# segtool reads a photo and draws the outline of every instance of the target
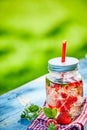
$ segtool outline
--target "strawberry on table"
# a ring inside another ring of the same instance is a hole
[[[49,127],[51,123],[53,123],[56,129],[57,130],[58,128],[58,124],[56,120],[54,119],[48,119],[46,123],[46,127]]]
[[[71,123],[71,118],[68,112],[62,112],[62,114],[61,112],[57,118],[57,123],[65,125]]]

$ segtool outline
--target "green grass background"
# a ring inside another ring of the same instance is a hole
[[[47,64],[48,60],[54,57],[61,56],[61,45],[62,41],[66,39],[68,44],[67,45],[67,56],[73,56],[80,59],[85,57],[87,53],[87,0],[72,0],[74,1],[66,0],[0,0],[0,94],[6,93],[6,92],[34,79],[48,72],[47,68]]]

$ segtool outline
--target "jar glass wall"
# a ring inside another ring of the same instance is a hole
[[[49,71],[49,72],[46,77],[46,103],[47,107],[52,108],[56,108],[58,112],[58,114],[60,114],[67,111],[68,112],[70,116],[72,121],[77,118],[80,114],[82,110],[83,106],[83,84],[81,76],[79,73],[77,68],[71,71],[62,72],[58,72],[50,70]]]

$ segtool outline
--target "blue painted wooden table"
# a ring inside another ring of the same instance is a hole
[[[45,100],[45,76],[43,76],[26,84],[16,89],[5,94],[1,96],[0,97],[0,130],[26,130],[28,125],[30,124],[30,122],[24,119],[21,120],[20,118],[20,114],[21,114],[24,108],[24,107],[20,102],[19,97],[21,96],[26,100],[30,100],[32,104],[33,103],[37,104],[41,106],[42,106]],[[80,66],[79,70],[82,76],[84,84],[84,96],[86,96],[87,98],[87,58],[80,60]],[[84,129],[87,130],[87,127]]]

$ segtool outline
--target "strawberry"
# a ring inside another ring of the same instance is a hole
[[[72,87],[78,87],[82,85],[82,81],[76,81],[68,84]]]
[[[67,85],[64,87],[66,91],[67,90],[69,89],[69,85]]]
[[[60,112],[65,112],[70,110],[70,105],[65,103],[60,109]]]
[[[67,94],[63,92],[61,92],[62,99],[63,98],[67,98]]]
[[[76,87],[76,82],[73,82],[69,83],[69,86],[72,87]]]
[[[83,85],[82,81],[77,81],[76,84],[77,87],[79,87]]]
[[[51,87],[54,88],[57,93],[60,87],[60,84],[53,84],[55,85]]]
[[[46,127],[50,127],[48,126],[52,123],[53,123],[57,130],[58,128],[58,124],[56,120],[54,119],[48,119],[46,123]]]
[[[58,100],[56,105],[56,109],[57,108],[61,107],[62,103],[61,100]]]
[[[67,109],[64,105],[60,108],[60,112],[66,112],[67,110]]]
[[[62,88],[67,90],[69,88],[69,84],[61,84],[61,86]]]
[[[60,113],[60,114],[57,118],[57,123],[65,125],[71,123],[71,118],[68,112],[64,112]]]
[[[70,106],[75,102],[77,101],[77,97],[75,96],[69,96],[66,100],[66,102],[61,106],[60,111],[61,112],[69,111],[70,110]]]
[[[66,104],[71,105],[75,102],[77,101],[77,97],[75,96],[69,96],[66,102]]]
[[[53,106],[52,106],[49,104],[48,103],[48,107],[52,109],[53,108],[55,107]]]

